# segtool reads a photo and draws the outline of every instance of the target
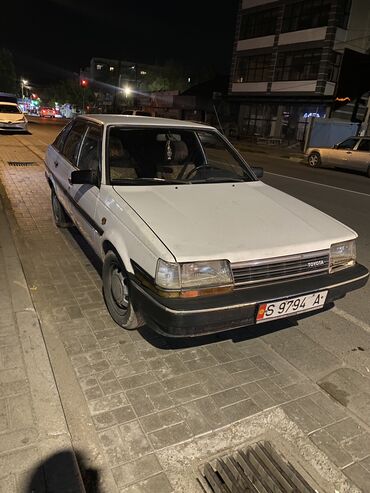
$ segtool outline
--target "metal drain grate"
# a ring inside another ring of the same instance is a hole
[[[37,166],[37,163],[33,162],[29,162],[15,161],[8,161],[8,165],[11,166],[18,167]]]
[[[274,450],[270,442],[258,442],[244,449],[240,449],[232,454],[221,457],[203,465],[200,469],[201,475],[200,482],[206,491],[214,493],[315,493],[315,491],[294,467]]]

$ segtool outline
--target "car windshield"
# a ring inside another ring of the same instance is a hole
[[[111,127],[109,133],[107,153],[107,162],[108,176],[111,184],[131,185],[162,184],[187,184],[254,181],[255,179],[248,166],[219,134],[213,131],[196,129],[148,127],[143,128]]]
[[[4,104],[0,104],[0,113],[17,114],[22,113],[16,105]]]

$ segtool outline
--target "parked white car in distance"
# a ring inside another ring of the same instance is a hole
[[[53,212],[56,224],[61,227],[75,224],[103,262],[103,291],[106,304],[113,319],[122,327],[133,329],[144,323],[161,333],[170,336],[195,336],[303,314],[329,306],[348,292],[364,285],[368,278],[368,270],[356,262],[356,234],[353,230],[306,204],[261,182],[258,178],[263,173],[260,168],[251,169],[234,147],[213,127],[190,122],[148,117],[108,115],[86,115],[77,118],[65,127],[46,152],[46,176],[50,186]]]
[[[26,132],[28,128],[28,122],[25,116],[20,109],[16,103],[8,102],[4,102],[0,101],[0,130],[13,131],[22,131]]]

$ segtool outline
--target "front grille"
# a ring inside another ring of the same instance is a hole
[[[272,259],[266,259],[240,263],[232,264],[232,269],[235,285],[240,285],[256,283],[263,283],[286,278],[310,275],[319,273],[328,272],[329,266],[329,254],[328,250],[324,250],[302,254],[280,257]]]

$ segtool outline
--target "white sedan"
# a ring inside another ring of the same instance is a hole
[[[261,182],[262,169],[250,167],[232,145],[213,127],[189,122],[147,117],[106,115],[87,115],[70,122],[48,148],[46,156],[46,176],[50,186],[53,214],[58,227],[75,224],[103,262],[103,289],[106,305],[113,319],[123,328],[134,329],[145,323],[160,333],[170,336],[194,336],[298,315],[327,307],[350,291],[366,285],[369,270],[356,262],[356,232],[308,205]]]
[[[16,103],[6,102],[0,102],[0,130],[13,131],[22,131],[26,132],[28,127],[28,123],[26,118]]]

